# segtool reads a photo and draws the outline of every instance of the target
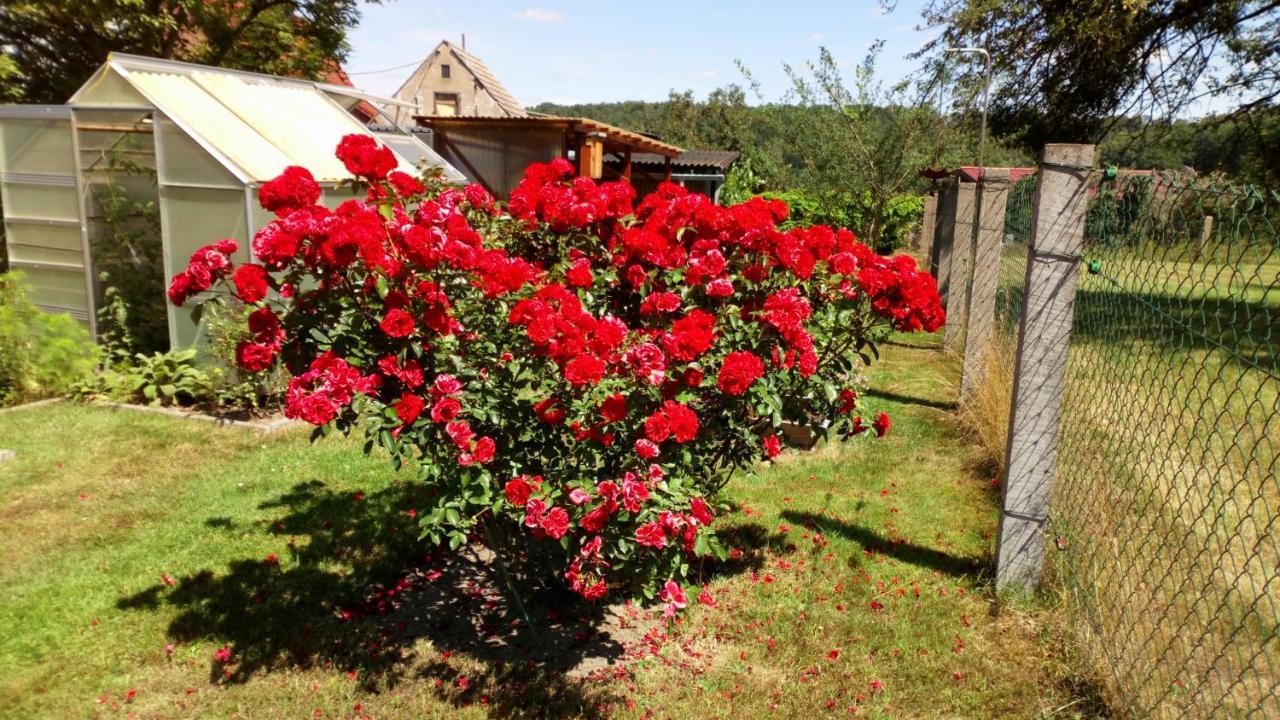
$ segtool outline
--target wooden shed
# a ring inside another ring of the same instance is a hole
[[[433,148],[446,161],[497,196],[504,197],[516,186],[529,164],[563,157],[573,162],[580,175],[603,180],[631,179],[635,170],[632,158],[642,152],[661,158],[661,168],[649,173],[669,180],[671,160],[682,154],[682,149],[647,135],[586,118],[573,118],[536,114],[521,117],[480,117],[418,116],[419,125],[432,129]]]

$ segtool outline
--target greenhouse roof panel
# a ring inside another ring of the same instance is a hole
[[[249,182],[258,183],[273,179],[288,165],[306,166],[320,182],[336,182],[350,176],[333,152],[344,135],[371,132],[313,82],[131,56],[113,55],[109,65],[215,156]],[[416,175],[415,158],[407,158],[392,145],[401,170]],[[449,174],[457,172],[437,158]]]
[[[128,72],[128,79],[140,90],[163,112],[203,144],[239,169],[250,181],[267,180],[277,175],[290,163],[290,159],[231,109],[204,89],[189,75],[144,71]]]

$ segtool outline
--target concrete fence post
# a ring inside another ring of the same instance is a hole
[[[939,294],[945,306],[949,293],[950,284],[951,250],[954,243],[955,220],[957,192],[954,182],[942,190],[939,196],[935,221],[934,243],[930,258],[930,272],[936,277]]]
[[[995,309],[1005,223],[1006,207],[1010,186],[1008,169],[987,169],[978,191],[979,215],[977,236],[973,260],[961,385],[961,399],[966,399],[981,380],[986,365],[995,319]]]
[[[932,192],[924,197],[923,209],[918,248],[927,266],[932,253],[936,223],[938,199],[936,193]]]
[[[1214,215],[1205,215],[1202,221],[1202,227],[1196,254],[1197,259],[1203,258],[1210,244],[1211,239],[1213,235],[1214,219]]]
[[[953,229],[953,240],[950,254],[949,285],[945,306],[946,322],[944,329],[943,345],[945,349],[956,351],[962,341],[967,323],[969,269],[972,251],[976,203],[976,184],[958,180]]]
[[[1083,243],[1087,196],[1086,181],[1094,160],[1094,145],[1050,144],[1045,147],[1038,177],[1028,256],[1009,429],[1003,499],[996,552],[996,588],[1035,589],[1042,573],[1051,494],[1054,479],[1061,410],[1072,326],[1078,264]]]

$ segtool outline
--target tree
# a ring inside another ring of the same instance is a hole
[[[6,1],[0,5],[0,46],[11,69],[3,85],[22,101],[37,103],[64,103],[113,51],[291,76],[318,78],[349,54],[345,31],[359,22],[358,0],[46,0],[31,2]]]
[[[1172,118],[1188,112],[1203,111],[1209,102],[1234,106],[1230,116],[1268,115],[1275,107],[1280,87],[1280,0],[932,0],[923,13],[926,26],[943,30],[915,56],[935,58],[929,73],[952,61],[938,54],[945,47],[976,45],[990,50],[995,78],[992,108],[993,128],[1037,148],[1047,142],[1098,141],[1120,117]],[[961,79],[972,89],[981,81],[981,66],[971,63],[964,65]]]

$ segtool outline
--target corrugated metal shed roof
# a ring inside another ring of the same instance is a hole
[[[736,151],[712,150],[686,150],[671,159],[673,168],[677,166],[688,167],[692,169],[712,169],[724,172],[739,158],[740,153]],[[663,166],[665,162],[665,156],[655,153],[633,153],[632,158],[633,165],[644,165]]]
[[[588,118],[574,118],[537,114],[532,114],[522,117],[482,116],[414,116],[419,124],[435,129],[445,131],[452,129],[480,129],[489,131],[506,128],[511,129],[527,129],[532,128],[562,130],[572,130],[577,132],[600,133],[612,142],[660,155],[674,157],[683,153],[682,149],[649,136]]]

